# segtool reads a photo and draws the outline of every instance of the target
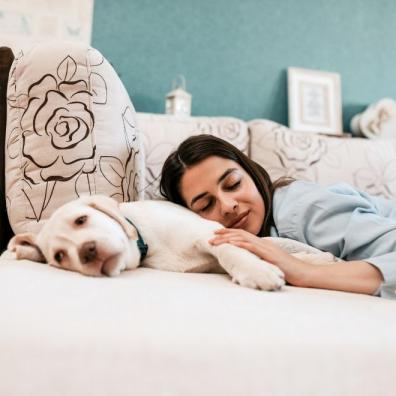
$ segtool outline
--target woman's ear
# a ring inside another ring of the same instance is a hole
[[[36,236],[32,233],[16,234],[9,242],[7,247],[9,251],[16,253],[16,259],[20,260],[27,259],[32,261],[46,263],[46,260],[41,250],[36,242]]]

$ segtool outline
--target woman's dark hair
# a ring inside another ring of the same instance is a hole
[[[170,154],[163,165],[160,186],[160,191],[163,196],[170,201],[186,207],[186,203],[181,195],[180,188],[181,179],[186,169],[199,163],[209,157],[214,156],[232,160],[239,164],[251,177],[264,201],[266,211],[263,225],[258,235],[263,236],[269,235],[271,225],[273,225],[272,204],[273,194],[276,188],[290,183],[293,179],[280,179],[273,183],[264,168],[249,158],[237,148],[223,139],[211,135],[203,134],[190,137],[183,141],[175,151]]]

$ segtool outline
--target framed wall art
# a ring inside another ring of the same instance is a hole
[[[288,67],[288,107],[289,127],[297,131],[310,132],[333,134],[342,134],[342,121],[341,90],[340,75],[336,73],[307,69]]]
[[[90,45],[93,15],[94,0],[33,0],[0,0],[0,29],[1,45],[11,47],[16,55],[20,49],[24,51],[34,44],[40,42],[48,40],[56,40],[79,41]]]

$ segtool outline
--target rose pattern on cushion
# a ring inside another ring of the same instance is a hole
[[[207,121],[199,121],[196,126],[195,131],[202,134],[210,134],[233,143],[235,145],[242,151],[246,154],[247,152],[248,141],[245,137],[242,130],[242,123],[238,120],[225,122],[215,123],[209,120]]]
[[[295,133],[290,132],[281,127],[275,127],[274,134],[274,140],[272,154],[277,160],[278,166],[274,165],[269,169],[272,179],[275,180],[283,176],[291,177],[300,180],[318,181],[317,170],[315,165],[325,157],[328,152],[328,148],[326,142],[309,134]]]
[[[285,150],[285,140],[281,137],[284,133],[290,136],[289,143],[293,141],[293,136],[299,134],[284,126],[268,120],[254,120],[249,123],[252,136],[252,151],[253,159],[257,161],[268,170],[272,180],[287,175],[300,180],[306,180],[324,184],[343,182],[349,183],[357,188],[370,194],[392,199],[396,199],[396,144],[393,140],[384,141],[369,141],[365,139],[330,137],[326,136],[308,135],[317,144],[318,153],[322,152],[320,159],[315,153],[307,154],[314,147],[306,143],[307,158],[304,163],[310,164],[308,159],[312,159],[311,166],[296,166],[295,159],[302,160],[305,153],[300,154],[298,149],[294,155],[293,147],[299,147],[302,151],[305,143],[287,144]],[[326,150],[320,148],[319,140],[325,145]]]
[[[383,148],[382,153],[380,153],[379,149],[373,150],[369,148],[365,154],[367,166],[359,169],[354,173],[354,184],[360,189],[372,195],[384,197],[390,199],[394,199],[396,196],[396,160],[384,160],[395,155],[388,146],[388,148]]]
[[[136,126],[134,121],[134,117],[131,109],[128,105],[122,114],[122,118],[126,143],[128,150],[128,155],[125,161],[123,163],[119,158],[112,156],[101,156],[99,160],[99,167],[101,172],[104,177],[115,190],[109,195],[114,198],[119,198],[124,202],[132,201],[134,196],[138,195],[140,191],[138,191],[139,181],[139,174],[135,170],[136,161],[140,151],[134,149],[134,142],[138,139]]]
[[[310,169],[324,157],[327,152],[327,146],[323,140],[315,139],[310,135],[304,134],[292,134],[283,132],[276,135],[276,147],[279,148],[276,152],[281,158],[285,168],[292,172],[296,176],[302,172],[306,173],[309,168]]]
[[[92,144],[91,135],[94,125],[94,115],[89,109],[89,99],[83,96],[91,95],[87,90],[87,83],[82,80],[68,83],[66,91],[64,83],[57,84],[53,77],[47,75],[37,85],[30,88],[28,94],[30,98],[33,94],[33,99],[30,99],[21,119],[22,139],[22,155],[29,160],[24,169],[25,176],[31,183],[36,184],[42,181],[54,180],[65,181],[69,180],[84,170],[93,173],[92,164],[85,161],[94,158],[95,148]],[[44,98],[36,99],[34,90],[41,83],[45,86],[53,86],[46,93]],[[39,153],[32,154],[36,147],[46,147],[45,157],[37,155]],[[41,169],[39,176],[34,172],[37,167]],[[33,121],[32,130],[29,129],[31,119]],[[81,152],[87,153],[84,157],[79,156]]]
[[[89,175],[93,174],[96,169],[94,161],[96,147],[92,141],[92,133],[95,123],[94,115],[90,109],[91,98],[96,95],[91,90],[90,82],[82,79],[73,79],[77,71],[77,64],[71,56],[67,56],[60,62],[55,73],[47,73],[29,86],[26,93],[21,94],[17,97],[10,95],[8,99],[9,106],[19,108],[22,112],[18,128],[11,131],[7,143],[7,151],[10,158],[16,158],[20,149],[22,156],[21,170],[23,175],[22,182],[22,192],[30,204],[32,213],[25,217],[32,220],[40,221],[44,212],[48,205],[54,192],[55,187],[58,182],[65,182],[75,179],[76,183],[80,175],[85,175],[90,191],[92,191]],[[34,188],[42,191],[43,200],[34,203],[30,196]]]
[[[295,132],[284,126],[267,120],[250,122],[249,127],[254,129],[254,133],[252,151],[253,156],[269,173],[272,180],[276,180],[281,177],[291,177],[297,180],[303,180],[317,182],[320,180],[319,169],[325,165],[330,168],[335,169],[342,167],[337,150],[342,144],[339,140],[320,136],[310,133]]]

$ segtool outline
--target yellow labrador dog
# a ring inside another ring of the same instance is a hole
[[[285,284],[284,275],[279,268],[260,259],[248,251],[229,244],[213,246],[208,242],[213,236],[213,232],[222,227],[218,222],[206,220],[189,210],[166,201],[143,201],[118,204],[114,199],[99,195],[83,197],[59,207],[45,224],[37,235],[29,233],[16,235],[9,242],[8,249],[15,252],[17,259],[29,259],[34,261],[45,262],[56,267],[79,272],[86,275],[97,276],[105,275],[112,276],[119,275],[121,271],[136,268],[140,265],[161,270],[184,272],[203,272],[228,273],[234,282],[246,287],[268,290],[277,290]],[[319,251],[304,244],[281,238],[273,239],[288,251],[326,262],[333,261],[333,256]]]

